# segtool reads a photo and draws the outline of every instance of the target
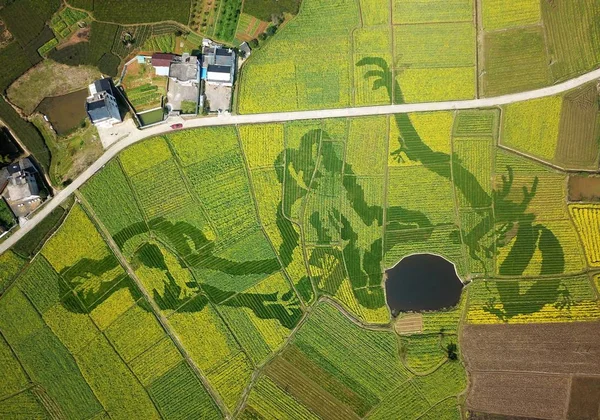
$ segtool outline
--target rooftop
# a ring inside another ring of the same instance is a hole
[[[192,56],[185,54],[181,57],[175,57],[174,61],[170,63],[169,77],[173,77],[182,82],[198,79],[198,59],[196,56]]]
[[[169,67],[174,58],[177,57],[175,54],[165,53],[154,53],[151,58],[151,62],[152,66],[157,67]]]

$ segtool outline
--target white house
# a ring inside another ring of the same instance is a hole
[[[122,122],[116,99],[113,90],[113,85],[111,79],[100,79],[89,85],[90,96],[86,99],[86,111],[92,123],[97,126],[104,127],[112,127],[114,124]]]
[[[168,53],[154,53],[151,58],[151,65],[155,68],[156,75],[160,76],[164,76],[169,77],[170,66],[172,62],[176,55]]]

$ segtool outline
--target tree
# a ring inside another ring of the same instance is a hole
[[[458,358],[457,350],[457,346],[455,343],[451,342],[447,345],[446,349],[447,353],[448,360],[457,360]]]

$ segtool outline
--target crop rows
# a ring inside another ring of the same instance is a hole
[[[204,388],[189,366],[183,361],[152,382],[148,389],[149,393],[155,402],[159,411],[164,418],[194,418],[217,419],[222,418],[214,402],[208,393]]]
[[[523,152],[531,154],[549,160],[554,159],[558,136],[562,101],[561,97],[555,96],[512,104],[506,106],[504,114],[502,143]]]
[[[417,334],[401,338],[401,345],[405,350],[404,358],[407,366],[416,372],[425,373],[432,369],[445,359],[446,355],[442,347],[440,335],[435,333],[428,335],[421,335]],[[456,336],[453,340],[456,341]]]
[[[81,190],[83,194],[92,206],[95,213],[113,236],[125,229],[131,229],[132,226],[143,221],[143,217],[141,212],[132,196],[133,193],[117,159],[107,164],[104,169],[96,174]]]
[[[600,37],[598,31],[598,22],[597,17],[599,12],[598,3],[593,0],[584,0],[577,3],[565,2],[554,4],[541,3],[542,14],[545,26],[547,30],[548,46],[553,53],[553,59],[550,67],[554,80],[564,80],[582,72],[587,71],[597,66],[600,59],[598,47],[600,43]]]
[[[547,85],[550,81],[548,66],[549,58],[547,54],[543,28],[539,26],[528,26],[524,28],[509,29],[505,31],[486,32],[484,40],[484,68],[486,72],[483,76],[483,93],[487,96],[492,96],[530,90]]]
[[[332,373],[338,371],[344,372],[345,377],[377,396],[382,396],[392,387],[407,377],[408,373],[396,358],[397,346],[394,336],[385,332],[374,332],[359,329],[335,309],[328,305],[320,305],[313,312],[313,316],[295,336],[294,343],[304,352],[311,357],[315,358],[314,362]],[[352,363],[352,360],[362,360],[361,364]]]
[[[376,420],[382,420],[392,418],[416,418],[429,408],[429,404],[423,395],[416,387],[413,381],[407,381],[392,391],[394,398],[386,398],[372,412],[369,417]]]
[[[492,187],[491,183],[492,175],[493,151],[492,138],[482,138],[478,139],[472,138],[454,138],[453,149],[454,181],[456,188],[459,207],[488,207],[491,203],[490,197]],[[460,166],[466,170],[459,170],[458,166]],[[467,191],[468,196],[464,195]]]
[[[468,21],[472,20],[473,8],[472,2],[468,0],[456,0],[444,1],[436,0],[424,2],[417,0],[393,0],[393,24],[410,24],[428,22],[449,22]]]
[[[151,37],[143,44],[142,49],[146,51],[159,52],[170,53],[175,50],[176,38],[174,34],[170,33],[169,34],[165,34]]]
[[[580,236],[587,259],[590,266],[600,266],[600,206],[592,204],[586,205],[570,205],[569,210],[574,222]]]
[[[255,54],[253,65],[243,70],[241,74],[240,84],[241,88],[238,106],[240,113],[250,113],[346,106],[351,103],[350,83],[352,70],[350,66],[350,31],[358,25],[358,8],[355,2],[344,0],[336,4],[321,0],[309,0],[303,4],[303,11],[280,32],[266,47]],[[317,42],[323,47],[316,51],[312,46]]]
[[[579,89],[568,93],[563,100],[555,160],[566,167],[581,168],[594,168],[598,166],[597,162],[599,153],[599,146],[596,140],[597,136],[598,115],[599,107],[597,99],[598,94],[594,85],[590,84]]]
[[[346,153],[346,167],[351,164],[352,172],[357,175],[382,175],[385,170],[385,165],[387,158],[385,153],[388,134],[386,116],[377,116],[352,119],[350,120],[347,138]],[[370,153],[365,154],[364,150],[370,150]]]
[[[499,112],[496,110],[479,110],[475,111],[471,110],[464,110],[457,113],[454,122],[453,135],[460,138],[473,137],[491,137],[496,138],[498,129],[499,117]]]
[[[311,411],[300,403],[266,376],[262,376],[254,386],[250,394],[247,404],[243,413],[250,415],[256,414],[265,418],[280,419],[291,419],[297,416],[307,420],[316,420],[319,418]]]
[[[456,222],[453,185],[449,180],[442,177],[424,166],[408,166],[400,168],[391,169],[388,176],[387,200],[388,206],[388,226],[391,221],[405,224],[414,223],[419,223],[417,216],[407,217],[397,213],[392,207],[399,206],[404,209],[423,213],[434,225],[441,224],[450,224]],[[430,194],[430,185],[436,185],[436,195]],[[420,183],[411,183],[406,181],[410,179],[419,179]],[[440,167],[439,171],[446,171],[445,167]]]
[[[239,131],[242,144],[249,168],[253,169],[260,168],[272,167],[277,160],[284,147],[283,140],[284,142],[283,125],[279,124],[263,124],[261,125],[244,125],[239,127]]]
[[[467,319],[469,323],[481,324],[500,323],[562,322],[591,320],[600,318],[600,307],[588,277],[584,276],[530,280],[515,280],[477,281],[471,286]]]
[[[541,20],[541,9],[539,0],[483,0],[483,26],[486,31],[490,31],[535,24]]]

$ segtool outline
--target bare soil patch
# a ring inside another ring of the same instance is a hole
[[[3,21],[0,20],[0,48],[5,46],[9,44],[12,41],[13,37]]]
[[[569,419],[594,420],[600,418],[600,377],[575,376],[572,380],[570,399],[567,417]]]
[[[472,411],[468,413],[467,419],[470,420],[540,420],[532,417],[513,416],[490,413],[476,412]]]
[[[471,387],[466,404],[468,409],[479,411],[510,415],[549,419],[563,419],[566,410],[569,391],[569,378],[565,375],[551,375],[516,372],[511,373],[503,372],[477,372],[471,376]]]
[[[463,353],[467,367],[471,371],[522,371],[556,373],[595,374],[600,375],[600,322],[585,322],[515,325],[465,325],[461,341]]]
[[[81,42],[88,42],[90,38],[91,27],[87,27],[81,28],[75,32],[67,39],[59,44],[56,48],[59,50],[64,48],[68,46],[74,45]]]
[[[593,387],[599,384],[583,382],[571,390],[571,375],[600,375],[600,321],[588,322],[512,325],[466,325],[462,331],[461,350],[471,379],[466,402],[466,408],[475,412],[543,419],[565,419],[570,398],[585,398],[600,399],[600,393],[597,398]],[[585,413],[598,407],[599,402],[592,402],[589,406],[577,405]],[[484,419],[489,417],[474,417]]]
[[[397,333],[401,335],[408,334],[421,333],[423,328],[423,319],[421,313],[410,313],[412,314],[407,314],[397,319],[394,326]]]
[[[596,177],[588,176],[590,177],[578,176],[570,176],[568,183],[568,193],[569,201],[584,202],[600,202],[600,177]]]

